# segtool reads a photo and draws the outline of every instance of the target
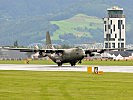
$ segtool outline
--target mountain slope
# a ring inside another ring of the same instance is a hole
[[[24,45],[28,45],[35,42],[41,42],[45,37],[45,32],[49,30],[55,41],[52,42],[59,43],[65,43],[68,41],[62,41],[67,39],[65,37],[69,38],[69,42],[74,44],[75,43],[87,42],[92,41],[96,41],[96,42],[100,41],[102,42],[103,37],[102,23],[101,21],[98,25],[97,22],[96,18],[97,19],[102,21],[102,18],[107,15],[106,9],[112,6],[117,5],[124,8],[124,12],[126,15],[127,28],[128,28],[126,35],[128,39],[126,43],[133,43],[133,38],[132,40],[133,34],[133,27],[132,29],[133,23],[133,5],[131,0],[79,0],[27,0],[0,0],[0,45],[12,45],[14,41],[18,40],[19,44]],[[81,17],[77,20],[82,20],[84,22],[81,22],[75,21],[79,14],[83,14],[83,16],[90,16],[85,19],[85,17]],[[91,26],[89,20],[93,20],[94,17],[94,22]],[[84,19],[86,20],[88,21],[84,21]],[[96,26],[95,28],[92,26]],[[84,36],[87,35],[87,37]]]
[[[79,14],[77,15],[76,15],[69,19],[58,21],[51,21],[51,24],[57,25],[59,28],[54,32],[53,37],[52,35],[53,40],[59,40],[61,39],[62,41],[71,43],[72,41],[77,40],[81,38],[83,39],[81,40],[85,39],[86,43],[87,42],[91,40],[93,40],[93,39],[95,36],[95,34],[100,34],[98,35],[102,38],[99,40],[102,40],[103,34],[102,29],[103,31],[103,22],[101,18],[94,17],[92,16],[88,16],[83,14]],[[86,40],[88,37],[88,40],[86,42]],[[80,42],[78,41],[76,42],[80,43],[81,41]],[[96,30],[98,31],[95,31]],[[68,36],[70,37],[67,37]],[[83,44],[83,41],[82,42]]]

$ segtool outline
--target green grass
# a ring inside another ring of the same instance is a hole
[[[24,60],[11,60],[13,61],[9,60],[0,60],[0,64],[26,64],[26,61]],[[50,60],[29,60],[29,64],[45,64],[47,65],[56,64]]]
[[[58,21],[52,21],[49,23],[57,25],[59,28],[59,29],[55,31],[53,36],[52,37],[52,41],[53,39],[55,40],[59,40],[59,35],[65,35],[63,34],[74,33],[72,34],[78,37],[89,37],[91,38],[93,33],[92,33],[88,31],[89,32],[79,31],[75,29],[80,28],[84,29],[87,28],[86,30],[89,29],[87,30],[91,29],[95,30],[99,28],[100,29],[102,30],[103,28],[102,23],[103,25],[103,23],[102,19],[101,19],[97,17],[84,15],[85,14],[80,14],[76,15],[69,19]]]
[[[133,60],[127,60],[129,61],[123,60],[119,61],[115,61],[111,60],[113,61],[107,60],[108,61],[102,60],[104,61],[98,60],[94,60],[92,61],[83,61],[83,63],[81,64],[86,65],[97,65],[110,66],[133,66]]]
[[[0,100],[133,100],[133,74],[129,73],[105,73],[102,75],[89,74],[85,72],[42,72],[22,71],[0,71]]]
[[[83,63],[78,65],[96,65],[111,66],[133,66],[133,60],[132,60],[124,61],[126,60],[120,61],[109,61],[111,60],[106,61],[96,60],[91,61],[87,61],[83,60],[82,62]],[[38,64],[51,65],[56,64],[50,60],[32,60],[28,63],[31,64]],[[25,64],[25,61],[24,60],[20,61],[9,61],[11,60],[1,61],[0,59],[0,64]]]

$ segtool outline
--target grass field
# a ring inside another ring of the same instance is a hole
[[[105,61],[98,60],[94,60],[92,61],[83,61],[83,63],[81,64],[86,65],[97,65],[110,66],[133,66],[133,60],[130,60],[126,61],[125,60],[119,61],[112,61],[114,60],[110,61],[110,60],[107,61],[103,60]]]
[[[22,71],[0,71],[0,100],[133,100],[133,74],[129,73],[105,73],[102,75],[89,74],[85,72],[42,72]]]
[[[96,60],[91,61],[87,61],[83,60],[82,65],[97,65],[112,66],[133,66],[133,60],[123,61],[109,61],[111,60],[106,61]],[[50,60],[32,60],[28,63],[31,64],[43,64],[47,65],[56,64]],[[0,64],[25,64],[25,61],[24,60],[20,61],[13,61],[8,60],[4,61],[0,61]]]

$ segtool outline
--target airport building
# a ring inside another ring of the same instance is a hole
[[[0,60],[17,60],[29,58],[29,57],[28,53],[18,51],[14,50],[16,51],[2,49],[2,47],[0,47]]]
[[[120,8],[116,6],[113,7],[108,9],[107,10],[108,14],[107,17],[105,17],[103,18],[104,22],[104,48],[112,48],[110,49],[116,48],[120,48],[120,51],[124,51],[125,50],[121,48],[125,48],[125,40],[126,42],[125,37],[125,15],[123,13],[123,8]]]

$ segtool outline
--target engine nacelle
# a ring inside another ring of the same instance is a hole
[[[39,55],[39,52],[37,52],[31,55],[32,60],[33,59],[37,59]]]
[[[39,58],[48,56],[45,54],[47,53],[41,52],[39,52],[39,57],[38,55]]]
[[[101,54],[96,52],[94,52],[90,54],[91,58],[93,56],[101,56]]]
[[[96,56],[94,55],[96,54],[92,53],[88,55],[91,57]]]

